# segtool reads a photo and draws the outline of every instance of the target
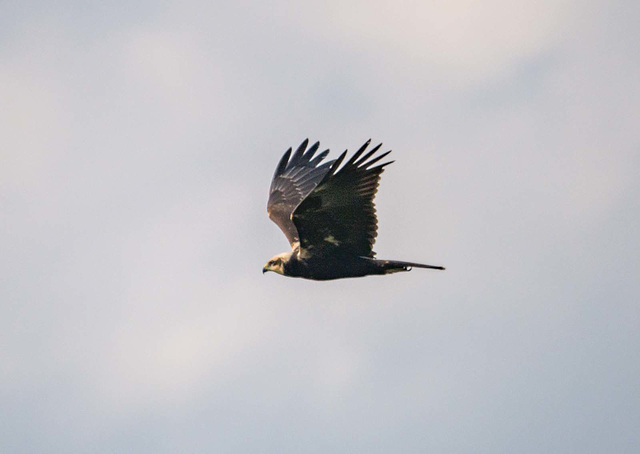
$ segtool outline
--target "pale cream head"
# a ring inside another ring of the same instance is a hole
[[[289,251],[284,253],[279,254],[271,258],[263,268],[263,274],[268,271],[272,271],[284,276],[284,265],[290,258],[293,252]]]

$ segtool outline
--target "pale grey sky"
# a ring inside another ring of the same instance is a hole
[[[640,182],[640,63],[637,1],[451,0],[430,2],[105,2],[3,2],[0,9],[0,452],[177,452],[354,453],[638,452],[640,448]],[[394,151],[377,199],[380,227],[376,249],[380,257],[446,265],[448,270],[319,283],[260,273],[268,257],[288,249],[286,239],[265,214],[267,188],[281,153],[308,137],[333,151],[356,150],[368,137]]]

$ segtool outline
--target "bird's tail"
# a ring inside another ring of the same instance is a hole
[[[428,265],[424,264],[409,262],[389,260],[375,260],[381,266],[384,271],[384,274],[388,274],[392,273],[405,271],[409,271],[413,268],[435,269],[440,270],[445,270],[445,268],[441,266]]]

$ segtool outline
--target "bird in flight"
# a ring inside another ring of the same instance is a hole
[[[375,156],[382,143],[365,152],[370,143],[370,139],[341,167],[347,155],[347,150],[335,160],[322,163],[328,154],[329,149],[315,155],[319,147],[319,141],[309,147],[306,138],[293,154],[290,147],[277,165],[271,184],[267,208],[270,219],[278,225],[288,239],[292,249],[271,258],[263,268],[263,272],[272,271],[285,276],[319,280],[327,280],[410,271],[412,267],[444,270],[444,267],[401,261],[376,259],[372,249],[377,235],[377,220],[374,201],[382,172],[393,160],[373,166],[388,155],[390,151]]]

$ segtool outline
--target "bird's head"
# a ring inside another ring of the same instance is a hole
[[[284,265],[290,258],[293,252],[284,252],[286,253],[279,254],[271,258],[266,264],[263,268],[263,274],[268,271],[272,271],[284,276]]]

